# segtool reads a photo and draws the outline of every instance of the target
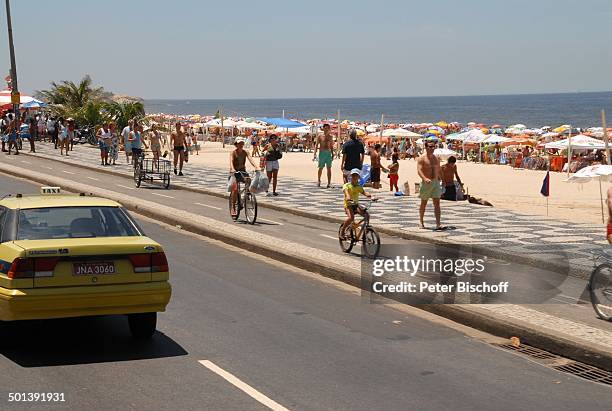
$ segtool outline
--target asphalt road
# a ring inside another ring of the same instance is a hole
[[[226,222],[230,222],[227,199],[178,189],[165,190],[154,186],[148,186],[136,189],[132,179],[86,169],[55,161],[23,155],[19,156],[10,156],[2,155],[1,158],[14,165],[72,180],[101,187],[132,196],[178,208]],[[548,298],[555,295],[547,304],[540,304],[541,300],[529,297],[511,301],[521,303],[532,303],[531,308],[549,314],[584,323],[597,328],[610,329],[610,324],[597,319],[588,301],[588,295],[585,291],[587,281],[555,272],[518,263],[499,260],[496,269],[500,278],[510,279],[523,293],[533,294],[537,289]],[[241,227],[277,237],[279,241],[287,240],[342,255],[337,238],[338,224],[321,221],[260,207],[258,221],[254,226],[238,221]],[[382,244],[397,244],[408,250],[406,255],[431,255],[432,244],[402,239],[381,234]],[[373,221],[376,217],[376,207],[384,207],[383,202],[372,209]],[[360,247],[356,246],[353,254],[354,258],[359,258]],[[187,174],[184,178],[198,178]],[[0,192],[10,192],[10,190],[0,190]]]
[[[384,306],[368,304],[355,289],[258,258],[177,230],[140,220],[145,232],[165,246],[172,272],[173,297],[166,313],[159,314],[158,331],[151,342],[135,342],[130,339],[125,318],[117,317],[59,320],[19,324],[15,331],[29,337],[21,346],[0,350],[0,409],[24,409],[32,404],[8,403],[8,392],[64,392],[65,404],[34,404],[41,409],[102,410],[142,410],[265,409],[262,404],[198,361],[209,361],[277,403],[290,409],[491,409],[607,409],[612,398],[610,388],[568,376],[500,350],[445,325]],[[36,188],[27,183],[0,176],[1,191],[32,192]]]

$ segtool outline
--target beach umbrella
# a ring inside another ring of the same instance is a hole
[[[602,141],[585,135],[579,134],[571,138],[571,148],[580,150],[581,149],[605,149],[605,143]],[[550,149],[568,149],[570,145],[570,138],[558,141],[556,141],[545,144],[545,148]]]
[[[527,138],[526,136],[524,137],[514,137],[505,142],[504,142],[500,144],[504,147],[519,145],[525,145],[534,146],[538,143],[533,139]]]
[[[435,125],[439,127],[444,128],[448,127],[448,123],[445,122],[445,121],[441,121],[435,124]]]
[[[491,144],[495,144],[507,142],[507,141],[511,140],[510,138],[502,136],[496,135],[490,135],[482,142],[484,143]]]
[[[608,165],[596,165],[583,168],[564,181],[571,183],[586,183],[594,180],[599,182],[600,199],[602,222],[605,222],[602,187],[602,182],[612,182],[612,166]]]
[[[43,108],[47,107],[47,104],[41,101],[34,99],[31,101],[26,103],[22,103],[21,106],[23,108],[35,109],[36,108]]]
[[[375,124],[371,124],[367,126],[366,127],[366,132],[370,133],[374,133],[378,131],[379,129],[379,125]]]
[[[383,137],[388,137],[409,138],[420,138],[423,136],[421,135],[401,128],[396,128],[398,129],[387,129],[382,132]]]

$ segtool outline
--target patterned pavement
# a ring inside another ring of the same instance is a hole
[[[600,249],[606,244],[603,225],[593,224],[579,224],[555,220],[544,217],[520,214],[515,212],[461,202],[442,202],[442,222],[451,228],[445,232],[418,229],[418,197],[396,197],[385,191],[376,194],[381,200],[372,207],[372,224],[399,233],[407,233],[424,238],[440,240],[447,242],[484,247],[493,250],[501,250],[505,253],[540,260],[564,263],[569,260],[573,268],[585,272],[592,266],[592,252]],[[278,190],[281,195],[277,197],[258,196],[258,201],[310,213],[335,217],[344,216],[341,204],[342,195],[339,186],[329,189],[317,188],[315,182],[282,176],[282,168]],[[208,190],[218,193],[226,193],[227,170],[192,164],[185,164],[185,177],[172,177],[172,185]],[[88,146],[75,146],[75,150],[69,158],[61,157],[50,145],[42,143],[37,146],[36,156],[90,166],[99,165],[99,150]],[[120,174],[131,175],[131,169],[120,155],[119,165],[107,167]],[[430,203],[426,212],[425,225],[434,227],[433,209]]]

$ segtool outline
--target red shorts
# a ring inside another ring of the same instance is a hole
[[[397,174],[389,174],[390,184],[392,186],[398,185],[397,184],[399,179],[399,175]]]
[[[612,236],[612,224],[607,224],[607,236],[608,238],[611,234]]]

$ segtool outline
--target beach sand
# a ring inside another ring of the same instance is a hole
[[[512,210],[520,213],[538,216],[546,216],[546,198],[541,195],[540,191],[546,172],[542,171],[515,169],[509,166],[470,163],[459,161],[457,165],[459,174],[470,195],[482,198],[492,203],[496,208]],[[599,184],[595,182],[584,184],[576,184],[563,182],[567,177],[566,173],[551,172],[548,215],[556,219],[579,223],[602,224]],[[278,190],[282,191],[284,175],[313,181],[313,190],[316,189],[317,163],[312,161],[313,153],[285,153],[280,161],[279,182]],[[184,171],[189,171],[189,164],[200,164],[229,170],[229,153],[234,146],[222,148],[220,143],[205,142],[199,155],[191,154]],[[417,175],[415,160],[400,160],[399,185],[402,190],[405,181],[409,181],[412,195],[414,195],[414,183],[420,181]],[[335,159],[332,171],[332,183],[338,185],[342,183],[339,159]],[[383,172],[381,178],[383,186],[380,191],[389,192],[388,180]],[[602,186],[604,200],[609,184],[605,182]],[[326,184],[326,173],[324,169],[321,184]],[[607,211],[604,202],[604,214],[607,221]],[[388,165],[389,161],[383,160],[383,165]],[[256,164],[259,164],[259,158],[255,158]],[[365,162],[370,163],[367,155]]]

